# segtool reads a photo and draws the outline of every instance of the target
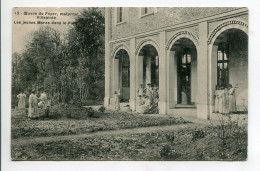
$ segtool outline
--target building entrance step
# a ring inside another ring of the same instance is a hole
[[[196,108],[196,105],[191,105],[181,104],[177,104],[176,103],[175,108]]]

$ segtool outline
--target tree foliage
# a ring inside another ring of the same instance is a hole
[[[103,11],[98,8],[88,8],[87,10],[83,10],[79,16],[75,20],[73,27],[69,30],[67,35],[62,36],[57,30],[47,26],[41,27],[30,36],[32,36],[31,41],[27,43],[26,50],[21,54],[14,53],[12,59],[12,92],[14,98],[20,90],[25,90],[28,94],[33,88],[37,91],[44,88],[55,103],[76,103],[82,105],[88,100],[101,100],[104,95],[104,45],[105,23]]]

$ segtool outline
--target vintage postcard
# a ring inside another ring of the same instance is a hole
[[[11,160],[16,161],[48,161],[52,160],[101,161],[246,161],[248,157],[248,48],[249,26],[248,22],[249,10],[245,7],[84,7],[14,7],[12,13],[12,61],[11,124]]]

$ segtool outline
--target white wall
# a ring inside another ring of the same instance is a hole
[[[232,49],[230,54],[229,63],[229,68],[230,66],[229,73],[229,83],[232,84],[233,88],[236,84],[238,84],[238,88],[236,91],[237,103],[238,107],[240,105],[242,105],[242,98],[245,98],[246,102],[248,99],[248,97],[244,94],[247,93],[248,85],[248,52],[246,48],[244,48],[239,51],[236,49]]]

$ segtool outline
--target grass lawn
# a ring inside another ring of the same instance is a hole
[[[214,135],[215,130],[211,129],[206,133],[205,137],[194,140],[192,135],[193,130],[189,129],[186,129],[173,132],[169,131],[163,131],[155,133],[150,133],[122,135],[108,136],[86,138],[74,140],[57,141],[53,142],[29,144],[25,146],[13,146],[11,154],[13,160],[234,160],[238,161],[247,159],[247,133],[244,133],[242,138],[241,136],[239,140],[232,138],[226,139],[224,146],[220,138],[215,133]],[[170,138],[174,133],[174,141]]]
[[[121,129],[141,127],[156,126],[169,125],[189,123],[181,118],[171,117],[167,117],[156,115],[143,115],[137,114],[116,112],[116,113],[109,112],[103,114],[96,112],[95,117],[80,117],[80,115],[86,115],[83,113],[79,113],[77,119],[72,119],[70,114],[68,119],[68,114],[59,114],[58,118],[51,116],[56,114],[55,113],[51,115],[50,119],[28,120],[25,112],[21,111],[17,111],[13,110],[12,113],[11,123],[11,127],[12,139],[21,138],[32,137],[30,138],[36,137],[49,136],[62,135],[79,134],[93,132],[108,130],[116,130]]]
[[[247,159],[247,124],[242,127],[232,121],[226,128],[222,125],[208,126],[205,125],[199,129],[197,128],[198,124],[183,125],[183,124],[190,123],[181,118],[167,116],[153,115],[146,115],[118,112],[114,113],[110,111],[103,113],[96,112],[94,116],[88,117],[85,112],[77,112],[65,109],[63,110],[52,110],[49,119],[43,118],[36,120],[28,120],[25,112],[12,110],[12,126],[11,130],[12,136],[12,142],[11,154],[12,160],[226,160],[243,161]],[[27,138],[57,136],[60,135],[71,135],[76,138],[70,138],[65,140],[49,141],[34,141],[29,144],[19,144],[19,140],[24,140]],[[110,130],[119,130],[114,134],[106,134],[106,132],[100,136],[94,134],[86,138],[77,138],[77,134],[104,131],[110,132]],[[172,126],[164,129],[153,131],[146,127],[152,126],[181,125],[172,130]],[[148,131],[140,133],[140,131],[120,133],[121,129],[134,128],[148,129]],[[220,132],[225,128],[226,132]]]

